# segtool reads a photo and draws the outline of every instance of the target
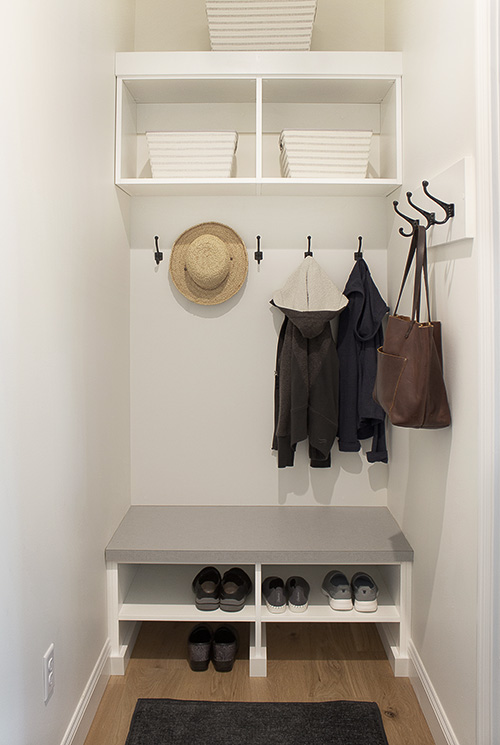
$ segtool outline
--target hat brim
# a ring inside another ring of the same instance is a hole
[[[191,301],[203,305],[213,305],[222,303],[229,299],[239,291],[245,281],[248,270],[248,256],[246,247],[240,236],[228,226],[214,222],[210,222],[193,226],[181,234],[173,244],[170,260],[170,273],[175,286],[181,294]],[[224,242],[229,250],[230,260],[229,272],[223,281],[213,290],[205,289],[196,284],[187,271],[185,262],[187,249],[196,238],[208,234],[213,235]]]

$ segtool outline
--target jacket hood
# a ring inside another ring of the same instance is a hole
[[[306,257],[296,271],[291,275],[282,288],[274,293],[271,303],[280,309],[299,330],[304,337],[311,338],[319,335],[325,326],[339,314],[347,304],[348,300],[330,279],[324,271],[312,257]]]
[[[357,314],[354,320],[354,333],[360,342],[365,342],[371,340],[379,330],[382,319],[389,312],[389,308],[374,283],[368,266],[363,259],[359,259],[356,263],[347,282],[344,292],[349,300],[356,294],[360,299],[356,305],[357,309]]]

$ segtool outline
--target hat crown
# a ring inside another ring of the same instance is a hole
[[[185,259],[185,267],[192,280],[200,287],[206,290],[212,290],[220,286],[229,273],[231,257],[228,248],[222,239],[210,234],[204,234],[194,239],[187,249]]]

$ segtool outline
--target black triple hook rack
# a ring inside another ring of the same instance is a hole
[[[257,245],[257,249],[254,253],[254,258],[260,266],[260,263],[263,259],[263,253],[260,245],[261,235],[256,236]],[[362,244],[363,238],[362,236],[358,236],[358,248],[356,252],[354,252],[354,259],[358,260],[363,258]],[[304,258],[309,257],[307,256],[313,257],[313,253],[311,249],[312,236],[310,234],[307,238],[307,249],[304,253]]]
[[[432,195],[428,190],[429,181],[424,180],[422,183],[423,190],[427,197],[440,206],[445,212],[445,217],[441,220],[436,219],[436,213],[427,211],[415,204],[412,200],[412,192],[406,192],[406,197],[410,206],[425,217],[427,223],[424,227],[425,231],[433,225],[442,225],[449,221],[455,214],[455,205],[452,203],[447,203]],[[395,200],[393,204],[395,212],[412,226],[412,230],[408,233],[404,232],[403,228],[399,228],[399,232],[402,236],[411,237],[420,225],[420,219],[410,217],[406,215],[398,209],[399,202]]]

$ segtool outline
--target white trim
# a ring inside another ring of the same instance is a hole
[[[411,638],[408,643],[408,650],[411,666],[409,677],[423,711],[436,745],[460,745],[459,741],[454,732],[434,687]]]
[[[498,142],[498,93],[499,77],[497,62],[499,44],[498,31],[498,0],[478,0],[476,7],[476,87],[477,217],[478,239],[477,243],[479,322],[477,351],[479,363],[478,512],[478,584],[476,740],[479,745],[498,741],[499,721],[493,722],[492,715],[496,708],[493,703],[498,694],[498,682],[494,672],[493,659],[497,643],[493,636],[498,608],[499,593],[495,580],[495,543],[498,539],[499,528],[495,520],[495,496],[498,480],[495,464],[497,441],[495,381],[496,361],[495,344],[496,318],[499,311],[495,302],[496,268],[495,250],[498,244],[499,225],[497,211],[499,175]]]
[[[138,621],[136,622],[129,622],[122,644],[118,648],[116,652],[112,649],[110,657],[110,675],[124,675],[131,657],[139,632],[141,628],[142,622]]]
[[[337,77],[385,77],[402,76],[402,52],[370,51],[368,52],[339,51],[271,52],[262,51],[254,52],[173,51],[175,52],[117,52],[115,60],[115,72],[118,77],[129,79],[156,77],[161,78],[181,76],[237,78],[251,77],[256,74],[289,77],[313,75],[320,78],[327,69],[334,69]]]
[[[107,639],[76,708],[65,734],[60,745],[83,745],[103,694],[109,678],[109,659],[111,648],[110,640]]]
[[[395,633],[394,624],[386,623],[377,623],[377,629],[389,662],[392,668],[395,677],[409,677],[409,661],[406,650],[403,656],[399,647],[399,640],[395,638]],[[402,624],[400,624],[400,636]]]

